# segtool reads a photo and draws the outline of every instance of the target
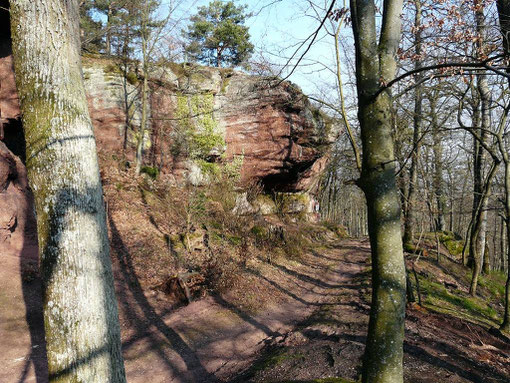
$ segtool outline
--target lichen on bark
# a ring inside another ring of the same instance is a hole
[[[27,169],[35,200],[44,294],[43,306],[50,382],[126,382],[120,346],[120,334],[110,258],[105,216],[94,135],[88,112],[81,70],[78,2],[74,0],[12,0],[10,12],[17,87],[20,98],[27,151]]]

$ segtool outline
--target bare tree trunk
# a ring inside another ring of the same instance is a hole
[[[78,0],[10,0],[14,56],[17,86],[20,98],[27,149],[27,167],[36,205],[44,299],[43,306],[50,382],[125,382],[118,318],[109,250],[106,222],[94,135],[88,111],[81,69]]]
[[[473,261],[474,261],[470,289],[470,294],[474,296],[476,295],[478,280],[482,265],[481,259],[478,252],[479,240],[478,240],[480,232],[482,229],[482,225],[483,221],[481,217],[484,212],[482,211],[482,207],[487,205],[487,203],[490,193],[490,188],[498,166],[498,162],[493,162],[492,166],[481,192],[481,197],[472,225],[471,238],[469,246],[470,254],[474,254]]]
[[[372,260],[372,301],[368,333],[363,364],[362,383],[394,383],[403,382],[403,345],[406,291],[406,278],[403,254],[400,217],[401,209],[395,174],[394,144],[392,134],[391,97],[387,90],[381,91],[381,85],[390,81],[394,78],[396,70],[396,53],[401,34],[401,24],[402,0],[385,1],[379,44],[378,45],[375,19],[376,9],[374,1],[351,0],[352,24],[356,50],[356,73],[359,109],[358,114],[361,130],[363,153],[362,171],[359,183],[367,198],[368,221]]]
[[[439,124],[437,117],[437,112],[436,108],[437,104],[437,98],[433,95],[429,100],[431,112],[432,135],[433,139],[434,167],[434,176],[433,174],[434,182],[434,193],[437,205],[437,216],[435,220],[435,231],[445,231],[445,225],[446,196],[444,191],[443,170],[442,147],[442,137]],[[451,217],[450,222],[454,219]]]
[[[423,98],[422,86],[418,85],[415,89],[414,100],[413,133],[413,151],[411,161],[410,175],[408,196],[404,230],[404,243],[408,243],[412,244],[414,237],[414,229],[416,222],[416,189],[418,186],[418,165],[420,157],[420,143],[422,128],[422,104]],[[415,70],[419,70],[422,66],[421,58],[422,52],[421,19],[421,0],[414,0],[415,8],[415,53],[416,57],[415,64]],[[414,77],[416,84],[420,84],[423,75],[419,71]]]
[[[503,321],[500,328],[505,331],[510,332],[510,158],[507,149],[503,140],[502,131],[498,138],[499,149],[502,156],[505,167],[505,174],[504,185],[505,189],[504,206],[505,213],[504,224],[506,231],[506,247],[503,239],[503,254],[506,250],[507,278],[505,289],[505,311]],[[501,33],[503,37],[502,42],[507,68],[510,61],[510,0],[497,0],[497,6],[499,17]]]
[[[142,60],[143,78],[141,94],[142,100],[142,113],[140,126],[139,130],[137,146],[135,162],[135,171],[137,175],[140,174],[143,162],[143,153],[145,137],[145,133],[147,128],[148,116],[148,106],[149,108],[148,97],[149,89],[148,82],[149,74],[148,51],[149,25],[148,27],[149,17],[145,12],[149,12],[147,8],[143,10],[141,33]]]
[[[137,175],[140,174],[143,162],[143,152],[145,137],[146,129],[148,118],[148,80],[147,76],[149,75],[147,71],[144,70],[144,77],[142,85],[142,89],[141,93],[142,99],[142,114],[138,137],[136,154],[135,161],[135,171]]]
[[[475,140],[474,166],[475,188],[474,192],[476,196],[474,199],[477,203],[475,207],[477,213],[473,217],[473,223],[470,241],[470,255],[474,263],[472,280],[470,290],[471,294],[475,295],[478,277],[484,263],[484,259],[487,225],[487,210],[488,196],[484,196],[482,181],[483,177],[483,169],[486,157],[485,150],[482,145],[487,141],[487,132],[490,128],[490,92],[486,76],[482,75],[477,75],[477,80],[481,111],[480,130],[479,136],[480,136],[482,143]],[[475,0],[475,15],[477,26],[477,32],[478,38],[477,43],[478,55],[482,58],[486,32],[484,9],[481,0]],[[488,193],[491,185],[487,185],[486,192]]]
[[[505,271],[507,266],[507,259],[506,254],[507,254],[506,233],[506,217],[501,216],[500,233],[500,246],[501,264],[500,271]]]
[[[505,217],[505,221],[507,244],[510,244],[510,159],[508,157],[508,152],[505,152],[504,156],[505,160]],[[507,278],[505,288],[505,311],[502,324],[500,328],[505,331],[510,332],[510,245],[506,249],[507,255],[506,260],[507,258]]]
[[[112,26],[113,10],[112,5],[111,3],[108,7],[107,16],[106,28],[105,41],[105,52],[107,55],[111,55],[111,30]]]

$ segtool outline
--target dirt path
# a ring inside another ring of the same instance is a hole
[[[268,345],[255,365],[232,382],[268,382],[299,381],[304,382],[314,379],[330,377],[341,377],[355,381],[359,377],[367,330],[370,296],[368,266],[369,249],[366,243],[351,242],[341,244],[334,252],[338,273],[339,286],[328,292],[337,297],[332,303],[321,305],[316,311],[287,334],[284,340]],[[404,382],[410,383],[510,383],[510,343],[490,334],[487,328],[455,316],[430,311],[416,306],[408,309],[406,316],[406,334],[404,346]]]
[[[369,296],[368,276],[369,248],[366,241],[347,241],[341,243],[332,250],[322,253],[322,257],[331,259],[335,266],[335,283],[327,292],[329,299],[318,307],[311,315],[302,321],[282,339],[267,345],[266,349],[262,352],[258,361],[250,368],[232,381],[232,383],[250,382],[304,381],[329,377],[342,377],[355,380],[359,377],[359,368],[364,348],[366,332],[368,324],[369,305],[366,300]]]
[[[239,372],[249,367],[266,344],[281,340],[295,325],[309,316],[321,305],[333,300],[336,288],[347,278],[338,274],[338,249],[328,249],[307,255],[301,262],[274,263],[270,273],[248,264],[248,270],[266,285],[264,292],[273,291],[281,296],[277,303],[254,315],[249,309],[233,304],[234,299],[228,295],[208,297],[176,310],[170,310],[143,289],[134,272],[129,255],[121,243],[115,243],[114,257],[125,361],[129,383],[146,382],[149,375],[151,382],[203,382],[228,381]],[[1,292],[0,334],[3,364],[0,368],[0,382],[46,382],[43,330],[40,303],[40,281],[35,279],[19,257],[3,256],[0,270]],[[258,291],[248,291],[254,295]]]
[[[299,262],[279,261],[272,265],[248,264],[248,273],[257,278],[260,291],[248,288],[245,294],[259,294],[261,300],[268,299],[267,309],[257,312],[235,303],[236,298],[228,295],[208,297],[172,311],[165,303],[143,289],[134,271],[130,256],[120,241],[114,242],[114,262],[119,300],[124,353],[128,378],[130,383],[187,382],[257,382],[314,379],[333,376],[357,379],[364,346],[369,306],[368,266],[369,252],[367,242],[345,241],[310,253]],[[510,346],[493,337],[482,327],[442,314],[413,310],[407,314],[405,354],[406,383],[493,383],[510,381]],[[47,383],[39,301],[40,297],[39,282],[30,278],[30,268],[16,256],[1,257],[0,278],[0,331],[2,362],[0,369],[0,383],[26,382]],[[271,292],[279,298],[270,297]]]
[[[263,273],[256,269],[252,270],[267,286],[285,297],[284,301],[257,314],[252,314],[244,308],[234,304],[228,295],[208,297],[168,314],[157,309],[157,305],[146,297],[131,270],[129,255],[121,250],[118,260],[119,280],[130,289],[120,289],[121,322],[123,326],[124,344],[127,371],[130,383],[144,382],[149,373],[152,382],[203,382],[228,381],[239,372],[249,367],[266,344],[281,340],[295,325],[309,316],[322,305],[335,299],[336,289],[348,278],[347,274],[338,274],[338,249],[327,249],[322,252],[309,254],[300,263],[274,264],[277,273]],[[266,298],[261,293],[261,300]]]

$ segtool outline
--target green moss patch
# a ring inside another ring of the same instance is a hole
[[[458,290],[451,292],[442,285],[429,279],[420,277],[420,285],[425,297],[424,303],[426,307],[435,311],[450,314],[480,323],[484,323],[493,326],[497,326],[498,316],[498,312],[487,303],[486,300],[476,297],[472,297],[463,292]]]
[[[199,159],[206,160],[214,148],[223,153],[225,142],[223,137],[218,131],[218,124],[213,115],[214,101],[214,94],[196,94],[191,96],[185,95],[177,95],[177,101],[176,116],[178,120],[178,128],[176,132],[178,136],[179,149],[185,150],[192,159]],[[174,153],[177,148],[173,148]]]

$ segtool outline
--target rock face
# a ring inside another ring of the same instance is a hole
[[[264,79],[237,74],[232,77],[226,92],[220,99],[222,106],[220,117],[224,122],[227,148],[226,153],[228,158],[245,153],[242,174],[243,178],[260,180],[266,189],[281,191],[301,191],[313,188],[327,161],[327,153],[331,144],[336,140],[338,133],[338,126],[327,123],[323,115],[316,110],[312,109],[307,99],[298,88],[289,83],[283,83],[277,87],[273,82]]]
[[[9,21],[8,15],[3,9],[0,13],[0,139],[0,256],[12,255],[19,256],[31,262],[37,262],[37,245],[36,226],[33,205],[33,198],[28,183],[26,169],[22,161],[25,156],[25,148],[22,127],[20,117],[19,101],[16,89],[11,51]]]
[[[288,192],[307,191],[315,187],[328,158],[328,150],[339,134],[340,127],[311,106],[307,99],[297,87],[288,82],[279,84],[272,79],[248,75],[230,70],[177,64],[156,70],[152,76],[151,108],[152,124],[149,128],[150,137],[145,146],[146,158],[155,165],[178,178],[188,175],[195,184],[207,180],[207,170],[211,168],[209,164],[241,158],[241,179],[246,182],[260,182],[265,189]],[[99,59],[84,59],[84,76],[89,102],[89,107],[96,131],[99,146],[120,150],[124,144],[135,141],[140,120],[140,97],[137,91],[138,76],[135,67],[125,73],[111,62]]]
[[[278,85],[271,79],[246,75],[231,70],[181,65],[173,65],[156,70],[151,77],[150,113],[151,121],[144,145],[146,162],[161,169],[163,174],[178,183],[187,179],[196,184],[200,184],[217,175],[214,168],[221,163],[235,164],[234,168],[245,183],[256,182],[267,190],[289,193],[313,191],[328,160],[328,150],[338,135],[339,128],[311,106],[307,99],[297,87],[287,82]],[[126,71],[110,60],[99,58],[84,58],[84,78],[92,121],[94,125],[99,150],[110,155],[119,155],[125,146],[127,157],[132,159],[133,145],[136,141],[141,118],[139,86],[140,75],[133,66]],[[25,150],[19,105],[9,46],[0,46],[0,112],[4,136],[0,146],[0,240],[15,248],[23,245],[21,238],[26,226],[33,222],[30,193],[23,163]],[[306,209],[312,211],[313,200]]]
[[[32,206],[33,206],[32,195],[28,186],[26,171],[25,167],[19,158],[8,149],[4,143],[0,142],[0,246],[2,250],[2,254],[19,254],[28,246],[32,246],[36,244],[35,233],[35,220]],[[27,235],[27,233],[32,233],[32,235]]]

